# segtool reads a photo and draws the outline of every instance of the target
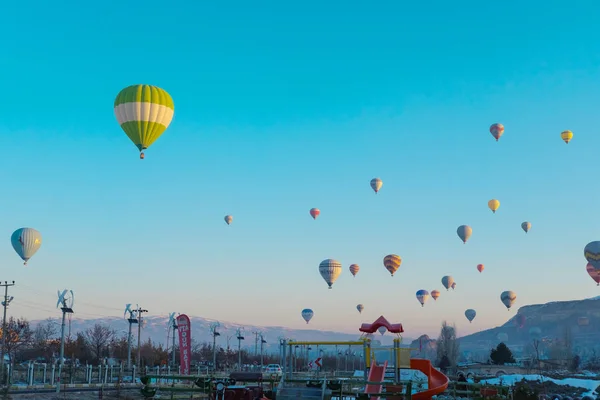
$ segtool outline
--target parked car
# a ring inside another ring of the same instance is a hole
[[[266,367],[265,372],[266,374],[270,374],[280,376],[282,376],[283,371],[282,370],[281,366],[278,364],[270,364]]]

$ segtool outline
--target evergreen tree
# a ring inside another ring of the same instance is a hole
[[[493,364],[499,365],[503,365],[507,363],[514,363],[516,362],[514,358],[510,349],[502,342],[495,348],[497,349],[492,349],[490,354],[490,358]]]

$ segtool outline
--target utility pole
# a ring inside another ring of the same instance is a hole
[[[138,323],[138,319],[136,317],[136,310],[131,310],[130,308],[130,304],[127,304],[126,307],[125,313],[129,313],[129,318],[127,319],[129,326],[127,345],[127,368],[131,370],[131,352],[132,332],[132,325]]]
[[[6,350],[6,338],[8,335],[6,334],[7,328],[7,323],[6,319],[7,315],[7,309],[10,303],[14,297],[8,297],[8,287],[16,285],[14,280],[12,283],[8,283],[6,280],[3,284],[0,284],[0,286],[3,286],[5,290],[4,299],[2,303],[4,311],[3,311],[2,334],[2,339],[1,362],[1,380],[4,381],[4,377],[5,365],[4,357]]]
[[[141,366],[141,335],[142,319],[143,313],[147,313],[149,311],[138,306],[138,309],[136,310],[138,322],[138,335],[137,342],[138,346],[137,353],[137,365],[138,371],[140,370]],[[142,372],[138,372],[139,375]]]
[[[242,371],[242,366],[241,347],[241,341],[244,340],[244,336],[242,334],[241,329],[238,328],[237,333],[236,331],[238,342],[238,370],[241,371]]]

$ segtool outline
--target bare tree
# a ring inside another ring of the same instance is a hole
[[[459,344],[456,338],[456,330],[455,326],[449,326],[446,321],[443,321],[439,336],[437,342],[437,358],[436,363],[440,369],[445,370],[456,367],[459,353]]]
[[[103,350],[106,350],[115,335],[115,331],[106,325],[96,323],[93,327],[89,328],[85,331],[85,338],[88,345],[93,355],[98,362],[102,359]]]
[[[33,347],[36,351],[37,355],[42,355],[47,361],[51,360],[53,354],[57,349],[59,344],[59,340],[56,335],[58,331],[56,320],[49,318],[45,321],[39,323],[33,331],[32,336],[32,341]]]
[[[15,319],[14,317],[10,317],[6,324],[6,352],[9,356],[12,363],[15,360],[17,352],[19,349],[30,344],[32,339],[32,330],[31,332],[29,321],[23,318]],[[1,331],[0,341],[5,333]]]

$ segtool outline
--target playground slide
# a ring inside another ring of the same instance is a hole
[[[433,367],[429,360],[421,359],[410,359],[410,365],[411,369],[418,370],[424,373],[428,378],[428,390],[416,393],[412,395],[412,400],[430,400],[435,395],[441,394],[447,389],[449,381],[448,377]]]
[[[387,361],[385,361],[383,365],[377,365],[374,360],[370,368],[368,379],[369,382],[383,382],[385,374],[387,367]],[[381,393],[383,386],[382,384],[367,384],[364,393],[369,394]],[[379,397],[371,397],[372,400],[379,400]]]

